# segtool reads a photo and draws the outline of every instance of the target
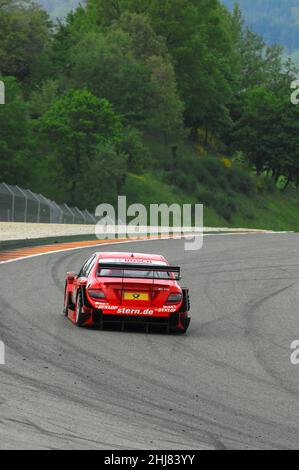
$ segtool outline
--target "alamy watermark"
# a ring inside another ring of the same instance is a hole
[[[294,340],[291,344],[291,350],[293,351],[290,357],[290,361],[292,365],[297,366],[299,365],[299,340]]]
[[[290,356],[290,360],[291,364],[295,366],[299,366],[299,340],[295,340],[291,343],[290,348],[292,352]],[[299,79],[295,79],[297,80],[292,81],[290,86],[292,90],[294,90],[291,94],[291,103],[294,105],[299,105]]]
[[[200,250],[203,245],[203,204],[185,204],[181,206],[178,204],[173,204],[169,206],[166,204],[151,204],[148,208],[143,205],[138,203],[127,206],[127,200],[126,196],[119,196],[118,199],[117,209],[110,204],[100,204],[96,210],[95,215],[100,219],[96,226],[95,232],[98,239],[107,239],[124,238],[128,239],[160,237],[167,237],[183,238],[185,241],[185,250],[190,251]]]
[[[0,105],[4,105],[5,103],[5,85],[3,81],[0,81]]]
[[[292,81],[291,85],[291,89],[294,90],[291,94],[291,103],[294,105],[298,105],[299,103],[299,79]]]
[[[3,342],[1,340],[0,342],[0,365],[5,365],[5,346]]]

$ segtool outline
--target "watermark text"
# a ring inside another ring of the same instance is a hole
[[[5,346],[3,342],[1,340],[0,342],[0,365],[5,365]]]
[[[0,105],[4,105],[5,103],[5,85],[3,81],[0,81]]]
[[[110,204],[100,204],[96,210],[95,215],[100,219],[96,226],[95,232],[98,239],[105,239],[126,238],[131,239],[159,237],[170,238],[168,237],[184,238],[185,242],[185,251],[191,251],[200,250],[203,245],[203,205],[199,204],[185,204],[181,206],[177,204],[173,204],[169,206],[166,204],[151,204],[149,208],[137,203],[127,206],[127,200],[126,196],[118,196],[118,203],[116,208]]]
[[[297,366],[299,365],[299,340],[296,340],[291,343],[291,350],[293,351],[290,358],[291,364]]]
[[[298,105],[299,103],[299,79],[295,80],[291,83],[291,89],[294,90],[291,94],[291,103],[294,105]]]

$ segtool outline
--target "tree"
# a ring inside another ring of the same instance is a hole
[[[130,40],[127,34],[120,30],[114,30],[107,34],[101,34],[92,32],[84,36],[81,42],[76,45],[71,52],[72,70],[70,74],[72,86],[80,87],[83,82],[96,96],[106,98],[111,102],[119,114],[121,114],[127,122],[137,125],[142,125],[146,114],[146,109],[148,98],[149,71],[143,62],[138,61],[133,55],[130,46]]]
[[[164,135],[166,143],[181,141],[183,134],[183,104],[178,95],[174,71],[172,66],[169,62],[165,62],[161,57],[153,56],[147,60],[147,64],[151,73],[150,78],[150,84],[151,92],[149,100],[149,111],[146,122],[148,130],[156,130],[160,132]]]
[[[162,57],[169,62],[169,54],[163,37],[156,34],[151,25],[149,19],[146,15],[138,13],[125,11],[119,18],[112,23],[115,28],[119,28],[124,31],[129,35],[131,43],[131,47],[135,57],[145,60],[153,56],[157,56]]]
[[[3,181],[13,184],[21,184],[28,181],[28,173],[30,174],[31,161],[30,156],[31,152],[30,131],[29,119],[27,111],[27,107],[22,94],[21,89],[16,80],[12,77],[1,78],[5,80],[6,98],[6,102],[5,106],[0,106],[0,174]]]
[[[128,126],[122,130],[120,141],[117,146],[120,153],[127,155],[128,170],[132,173],[139,173],[143,170],[149,165],[151,156],[149,150],[145,145],[143,141],[142,133],[135,128]]]
[[[270,163],[270,167],[273,177],[277,181],[281,175],[285,177],[285,183],[284,188],[286,189],[290,183],[294,183],[299,188],[299,108],[290,103],[290,101],[287,96],[280,98],[279,114],[277,117],[277,124],[276,129],[273,129],[273,134],[275,131],[276,141],[276,148]]]
[[[272,129],[276,129],[277,113],[279,103],[273,92],[261,87],[248,90],[244,99],[244,107],[242,115],[240,119],[236,124],[235,139],[239,149],[243,150],[247,157],[250,164],[256,169],[256,173],[259,175],[268,167],[273,156],[273,151],[275,151],[276,139]]]
[[[85,166],[77,185],[77,191],[81,198],[76,201],[83,208],[87,208],[94,211],[97,206],[104,202],[106,203],[117,204],[117,198],[121,191],[126,179],[128,168],[128,157],[126,153],[120,151],[117,145],[110,143],[96,145],[94,158],[89,160]]]
[[[32,91],[28,102],[28,106],[30,114],[33,119],[37,119],[45,114],[49,109],[58,96],[59,89],[59,85],[58,81],[52,80],[48,80],[43,82],[39,88],[39,89]]]
[[[1,75],[14,76],[20,80],[24,80],[28,78],[41,54],[44,52],[47,43],[49,39],[50,25],[47,14],[36,5],[26,2],[18,2],[11,0],[2,0],[0,12],[0,71]]]
[[[112,1],[104,0],[87,0],[87,14],[96,18],[97,24],[105,28],[121,19],[125,11],[148,17],[152,27],[158,36],[163,38],[169,52],[175,71],[179,94],[185,105],[185,115],[186,125],[196,130],[198,126],[209,127],[214,118],[212,110],[218,115],[229,102],[231,93],[230,82],[230,57],[232,46],[231,34],[229,28],[229,13],[217,0],[166,0],[162,2],[157,0],[116,0]]]
[[[61,165],[61,171],[63,172],[65,183],[68,185],[70,194],[70,202],[73,204],[80,204],[81,195],[77,191],[80,182],[84,176],[92,167],[92,163],[95,161],[99,145],[112,145],[118,143],[121,126],[119,117],[115,113],[107,100],[97,98],[93,94],[86,90],[70,90],[62,97],[57,99],[46,113],[40,120],[40,127],[42,132],[47,136],[49,144],[49,150],[53,152]],[[101,181],[101,174],[97,176]]]
[[[103,32],[91,32],[84,35],[82,39],[73,48],[71,52],[71,70],[70,75],[72,85],[78,87],[83,82],[96,96],[107,98],[122,116],[127,124],[144,130],[149,128],[163,132],[169,139],[171,135],[177,135],[183,126],[182,115],[183,106],[178,94],[175,74],[163,41],[158,37],[150,26],[147,19],[141,15],[127,13],[122,16]]]
[[[278,96],[272,91],[263,87],[258,87],[247,92],[245,98],[245,104],[242,116],[236,125],[235,138],[235,144],[239,149],[243,150],[248,159],[249,163],[256,169],[256,173],[259,175],[264,171],[270,171],[276,183],[281,176],[286,177],[286,186],[294,181],[299,182],[298,178],[299,160],[299,109],[291,104],[288,97],[283,97]]]

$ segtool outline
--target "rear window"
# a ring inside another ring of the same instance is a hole
[[[173,273],[169,272],[151,271],[147,271],[145,266],[144,271],[128,269],[128,270],[124,269],[112,268],[107,269],[102,267],[99,263],[97,275],[99,277],[129,278],[138,279],[157,279],[170,280],[174,279]]]

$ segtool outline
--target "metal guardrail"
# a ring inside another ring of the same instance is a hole
[[[48,199],[40,194],[36,194],[29,190],[26,190],[17,186],[12,186],[5,183],[0,183],[0,221],[5,222],[45,223],[68,224],[95,224],[98,219],[87,210],[83,211],[76,207],[72,208],[65,204],[60,205],[55,202]]]

